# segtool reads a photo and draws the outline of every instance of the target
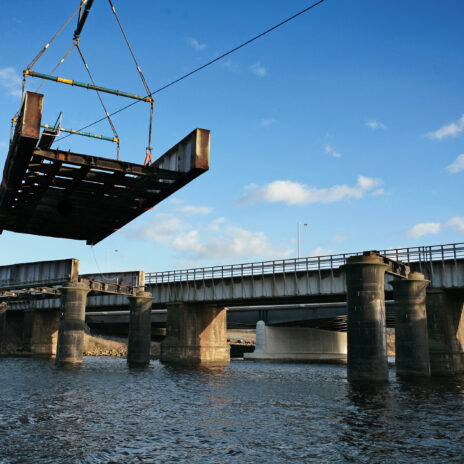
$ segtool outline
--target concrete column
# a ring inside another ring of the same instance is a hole
[[[344,267],[346,275],[347,293],[348,327],[347,339],[348,347],[348,380],[353,381],[363,380],[374,381],[383,381],[388,380],[388,365],[386,343],[386,326],[384,280],[387,265],[383,263],[381,258],[375,252],[363,255],[350,257]]]
[[[426,305],[426,288],[429,283],[422,274],[416,272],[410,274],[408,279],[393,281],[392,284],[395,303],[395,344],[396,360],[395,358],[396,371],[398,375],[421,375],[426,376],[430,375],[430,363],[429,356]]]
[[[427,289],[427,318],[431,371],[432,375],[448,375],[464,373],[464,323],[463,304],[462,300],[457,299],[441,289]]]
[[[35,310],[32,326],[32,331],[30,347],[32,353],[38,356],[51,358],[55,357],[57,349],[58,329],[60,312],[56,310]]]
[[[226,363],[230,361],[230,347],[227,340],[226,308],[203,304],[186,304],[181,303],[168,305],[167,327],[166,336],[161,345],[161,361],[168,363],[183,363],[188,364],[211,363]]]
[[[23,312],[22,335],[22,347],[25,352],[31,352],[31,344],[32,330],[34,318],[34,310],[28,309]]]
[[[56,359],[56,363],[81,363],[83,359],[85,312],[87,294],[89,290],[88,289],[77,285],[73,286],[61,287],[61,303],[58,332],[58,337]]]
[[[144,366],[148,364],[150,359],[151,333],[151,311],[153,299],[151,293],[141,291],[134,297],[129,297],[130,307],[130,321],[129,326],[128,349],[127,362],[132,366]]]
[[[5,303],[1,303],[0,306],[0,353],[4,350],[6,342],[5,337],[6,339],[6,322],[7,304]]]

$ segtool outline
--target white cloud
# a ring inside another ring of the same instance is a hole
[[[380,189],[377,189],[371,193],[371,195],[376,196],[384,195],[385,193],[384,189],[382,188],[378,188]]]
[[[368,127],[373,130],[384,129],[384,130],[387,128],[386,125],[379,121],[375,120],[370,120],[365,123],[365,125]]]
[[[214,209],[215,208],[204,206],[185,205],[178,208],[179,211],[188,216],[197,215],[206,215],[211,213]]]
[[[199,260],[237,259],[242,258],[247,260],[256,258],[269,259],[273,258],[278,259],[290,257],[293,253],[293,249],[275,247],[263,232],[254,232],[229,224],[228,219],[222,217],[216,218],[205,226],[201,221],[193,227],[173,214],[162,213],[152,217],[150,221],[135,226],[129,226],[126,232],[128,236],[134,239],[161,243],[163,247],[169,247],[178,254],[182,255],[183,262],[188,261],[192,263]]]
[[[282,202],[291,205],[299,205],[317,203],[330,203],[342,200],[348,198],[362,198],[365,192],[381,185],[383,181],[377,178],[370,178],[360,175],[356,186],[342,185],[337,185],[326,188],[317,188],[288,180],[278,180],[260,187],[253,184],[244,188],[250,191],[242,197],[242,202],[249,203],[256,201],[264,201],[272,203]]]
[[[267,118],[269,119],[262,119],[260,124],[262,128],[263,127],[268,127],[276,123],[277,122],[276,119],[272,118]]]
[[[426,133],[427,137],[440,140],[446,137],[451,137],[455,136],[464,130],[464,113],[458,120],[447,125],[441,127],[435,131],[427,134]]]
[[[333,237],[332,241],[336,243],[341,243],[345,241],[346,240],[346,236],[340,235],[338,234]]]
[[[154,216],[152,220],[148,224],[133,226],[129,226],[126,233],[132,238],[143,240],[148,240],[158,242],[158,243],[168,241],[172,239],[178,234],[186,229],[188,225],[181,222],[181,220],[172,214],[161,213]]]
[[[200,43],[197,39],[193,38],[188,38],[190,39],[187,39],[188,44],[196,51],[200,51],[204,50],[207,46],[206,44],[202,43]]]
[[[268,75],[268,71],[267,68],[262,65],[261,65],[260,61],[257,61],[257,62],[250,66],[250,68],[251,72],[260,77],[264,77]]]
[[[334,250],[321,247],[318,247],[311,251],[310,252],[309,256],[311,257],[315,257],[328,255],[333,254]]]
[[[280,249],[272,245],[264,233],[260,232],[252,232],[233,226],[228,226],[219,234],[214,236],[202,233],[198,230],[193,230],[186,233],[179,234],[172,243],[173,248],[183,253],[190,259],[228,259],[232,258],[236,259],[243,258],[287,258],[292,254],[293,250],[289,249]]]
[[[0,85],[6,90],[8,95],[17,96],[21,96],[21,87],[22,79],[20,75],[15,71],[13,67],[6,67],[0,69]]]
[[[213,231],[219,231],[221,225],[229,221],[228,220],[228,219],[223,217],[219,217],[211,221],[206,227],[206,229]]]
[[[460,154],[450,165],[448,165],[446,169],[452,174],[457,173],[463,170],[464,170],[464,154]]]
[[[335,151],[331,145],[327,144],[326,144],[324,148],[325,152],[330,155],[336,158],[339,158],[343,156],[343,154]]]
[[[464,217],[454,217],[448,221],[446,225],[452,228],[456,231],[462,234],[464,234]]]
[[[441,228],[440,223],[429,222],[427,223],[420,223],[415,225],[411,228],[406,231],[407,236],[415,238],[419,238],[425,235],[429,234],[433,234],[435,235],[439,233]]]

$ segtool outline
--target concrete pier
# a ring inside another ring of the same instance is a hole
[[[22,350],[26,352],[32,352],[31,347],[32,331],[34,320],[34,310],[31,309],[24,311],[23,315],[22,330]]]
[[[61,287],[61,301],[56,358],[56,363],[81,363],[83,359],[84,331],[86,301],[88,292],[88,288],[80,287],[78,284]]]
[[[395,305],[395,359],[396,371],[398,375],[415,375],[430,376],[430,369],[429,348],[427,326],[426,301],[426,288],[430,281],[424,279],[423,274],[417,273],[411,273],[407,279],[394,281],[392,282]]]
[[[248,360],[258,360],[298,362],[321,362],[342,363],[346,362],[347,356],[347,337],[346,333],[303,327],[270,327],[265,325],[264,321],[258,321],[256,328],[256,343],[254,352],[250,353],[244,353],[244,358]]]
[[[384,280],[387,266],[376,253],[369,252],[363,255],[350,257],[344,267],[346,275],[347,293],[347,323],[348,361],[347,368],[349,381],[383,381],[388,380],[388,365],[386,345],[386,326]]]
[[[59,311],[55,310],[35,310],[33,314],[32,330],[30,344],[30,350],[34,355],[51,358],[55,357],[57,349],[58,330],[59,320]]]
[[[464,373],[464,324],[463,301],[444,290],[438,289],[429,289],[427,292],[427,316],[430,362],[432,375],[445,375],[460,374]]]
[[[161,345],[161,361],[168,363],[196,364],[205,363],[226,363],[230,361],[230,348],[227,342],[226,321],[226,308],[212,305],[200,304],[187,304],[180,303],[168,305],[166,337]]]
[[[5,303],[0,303],[0,352],[4,350],[5,345],[6,329],[7,305],[6,303]]]
[[[151,293],[141,291],[136,297],[129,297],[130,307],[130,321],[129,326],[128,349],[127,360],[130,366],[144,366],[148,364],[150,359],[151,333],[151,310],[153,299]]]

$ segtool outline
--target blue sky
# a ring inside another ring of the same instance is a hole
[[[2,264],[74,257],[80,259],[82,272],[137,269],[149,271],[295,257],[297,221],[309,224],[301,229],[301,256],[464,241],[464,213],[462,203],[464,168],[464,42],[462,31],[464,4],[461,0],[407,0],[399,3],[385,0],[326,0],[323,4],[236,53],[157,95],[153,136],[154,155],[159,156],[196,127],[211,129],[211,170],[137,220],[91,249],[82,242],[3,232],[0,238],[0,260]],[[311,4],[307,1],[266,1],[202,2],[132,1],[113,0],[152,91],[244,41]],[[0,159],[3,166],[8,147],[10,121],[19,106],[20,73],[77,7],[78,1],[47,1],[21,0],[4,4],[0,21]],[[80,42],[97,84],[142,94],[143,88],[106,0],[96,0]],[[103,116],[95,93],[48,82],[42,89],[45,94],[44,123],[52,123],[63,110],[63,126],[77,129]],[[147,136],[148,108],[141,103],[113,119],[122,141],[121,159],[143,163]],[[33,69],[47,74],[69,48],[76,21],[72,21]],[[59,143],[60,148],[102,156],[115,157],[113,144],[73,136]],[[59,68],[58,76],[88,81],[76,51]],[[116,110],[130,101],[104,95],[109,110]],[[94,132],[112,135],[106,121],[90,129]],[[40,81],[29,79],[28,89],[35,90]]]

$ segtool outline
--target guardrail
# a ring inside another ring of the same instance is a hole
[[[338,268],[346,263],[347,259],[352,256],[360,255],[364,252],[356,252],[315,257],[299,258],[228,265],[159,272],[145,273],[145,284],[158,284],[183,281],[218,279],[237,277],[257,276],[267,274],[277,274],[289,272],[310,271],[317,271]],[[438,245],[382,250],[377,250],[380,254],[393,260],[408,264],[413,263],[426,264],[432,262],[446,261],[464,258],[464,243],[455,243],[453,244]]]

